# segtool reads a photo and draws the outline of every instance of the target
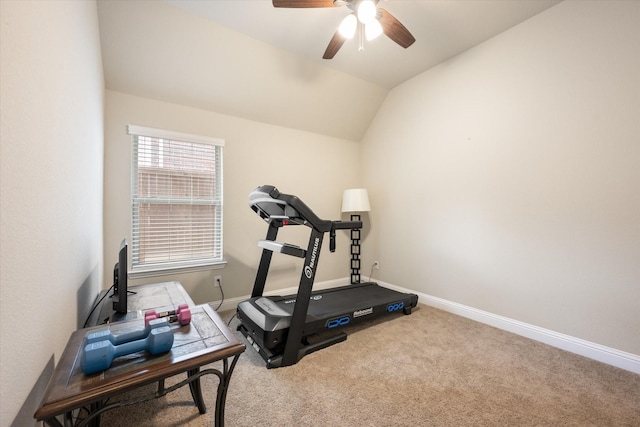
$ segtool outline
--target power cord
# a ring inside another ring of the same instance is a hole
[[[374,262],[371,266],[371,269],[369,277],[369,281],[373,281],[372,280],[374,269],[376,264]]]
[[[91,316],[95,309],[99,306],[102,301],[109,293],[114,287],[113,284],[105,293],[94,305],[88,315],[84,324],[83,328],[86,328]]]
[[[219,304],[215,310],[217,312],[219,310],[223,303],[225,298],[224,295],[221,279],[218,275],[215,279],[215,282],[216,280],[218,286],[217,286],[220,290],[221,296],[221,300]]]
[[[229,320],[227,323],[227,326],[231,326],[230,325],[233,320],[233,319],[237,317],[237,311]]]

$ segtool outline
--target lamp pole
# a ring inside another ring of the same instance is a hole
[[[351,212],[350,220],[361,222],[361,216],[358,212],[366,212],[370,211],[370,206],[367,189],[348,189],[344,191],[342,201],[342,212]],[[351,231],[351,253],[350,280],[351,284],[355,284],[360,283],[361,278],[360,273],[361,264],[360,263],[360,256],[361,228],[353,228]]]

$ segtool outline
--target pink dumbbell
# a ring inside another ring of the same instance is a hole
[[[145,312],[145,328],[151,320],[164,317],[167,317],[169,321],[173,323],[176,322],[183,326],[189,324],[191,320],[191,313],[188,304],[180,304],[176,310],[166,311],[158,313],[154,310],[150,310]]]

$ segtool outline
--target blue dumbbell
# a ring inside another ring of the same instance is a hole
[[[170,325],[166,318],[159,318],[148,322],[144,329],[140,329],[120,334],[114,335],[108,328],[93,332],[87,335],[85,341],[85,346],[89,344],[107,339],[114,345],[118,345],[126,342],[143,339],[147,337],[152,329]]]
[[[146,338],[126,342],[115,346],[108,338],[95,342],[86,345],[82,354],[82,370],[87,375],[102,371],[108,369],[115,358],[121,356],[145,350],[154,355],[170,351],[173,345],[174,337],[172,330],[169,326],[163,326],[151,329]]]

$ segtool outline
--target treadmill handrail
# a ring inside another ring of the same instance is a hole
[[[334,228],[337,229],[358,229],[362,228],[362,221],[334,221]]]
[[[278,242],[270,240],[261,240],[258,242],[258,246],[269,251],[281,253],[301,258],[304,258],[306,255],[306,250],[296,245],[285,243]]]

